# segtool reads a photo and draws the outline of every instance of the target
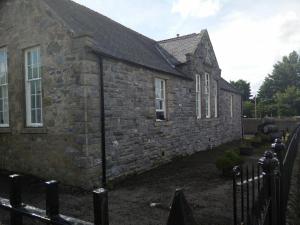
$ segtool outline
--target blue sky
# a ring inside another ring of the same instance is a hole
[[[251,0],[75,0],[75,1],[111,18],[126,26],[155,40],[160,40],[174,37],[178,34],[183,35],[191,33],[197,33],[207,28],[220,66],[222,70],[222,76],[228,80],[233,80],[244,79],[251,83],[251,88],[254,95],[263,81],[265,76],[272,72],[273,64],[280,60],[283,55],[287,55],[293,50],[300,51],[300,0],[259,0],[255,1]]]

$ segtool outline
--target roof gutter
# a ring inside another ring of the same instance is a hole
[[[187,80],[193,80],[193,79],[189,77],[185,74],[181,72],[182,75],[165,71],[161,70],[148,66],[138,63],[124,59],[105,53],[99,49],[95,47],[91,47],[89,46],[87,47],[91,49],[92,53],[93,52],[99,56],[99,57],[106,58],[104,57],[120,61],[131,65],[138,66],[151,70],[157,72],[163,73],[169,75],[175,76],[182,79]]]

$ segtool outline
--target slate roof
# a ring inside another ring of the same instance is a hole
[[[160,46],[177,59],[179,63],[185,63],[186,61],[186,54],[190,53],[193,54],[197,48],[199,43],[200,42],[203,35],[206,30],[202,30],[201,32],[197,34],[195,33],[170,39],[164,40],[158,42]]]
[[[43,0],[65,23],[76,35],[80,35],[87,34],[92,36],[96,42],[96,47],[98,51],[107,55],[120,59],[128,61],[154,69],[165,72],[181,76],[185,76],[181,72],[177,71],[174,66],[167,59],[172,57],[166,52],[162,53],[156,41],[142,35],[98,13],[74,2],[70,0]]]
[[[242,95],[241,94],[241,93],[231,84],[222,78],[221,78],[219,82],[220,89],[234,93]]]

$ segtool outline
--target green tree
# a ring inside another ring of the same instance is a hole
[[[290,86],[283,92],[278,92],[276,95],[276,99],[277,105],[278,115],[283,116],[295,116],[300,115],[300,89],[294,86]]]
[[[242,95],[243,102],[244,101],[248,101],[250,99],[251,95],[250,83],[244,80],[240,79],[237,81],[230,81],[231,84],[238,90],[239,90]]]
[[[284,92],[289,86],[300,86],[300,57],[296,51],[292,51],[288,56],[284,56],[281,61],[277,62],[273,67],[272,74],[269,74],[265,79],[258,93],[258,98],[265,100],[275,100],[276,93],[280,92]]]
[[[253,118],[255,113],[255,103],[251,101],[244,101],[243,104],[243,116],[245,116],[249,118]]]

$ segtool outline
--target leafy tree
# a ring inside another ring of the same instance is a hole
[[[255,115],[255,103],[251,101],[244,101],[243,104],[243,116],[245,116],[249,118],[253,118]]]
[[[278,92],[276,95],[276,99],[278,111],[278,114],[284,116],[295,116],[300,115],[300,89],[295,87],[296,86],[290,86],[283,92]]]
[[[265,79],[259,91],[258,96],[259,99],[270,100],[272,99],[275,100],[276,93],[283,92],[290,86],[300,86],[300,57],[296,51],[292,51],[288,56],[284,56],[281,61],[277,62],[273,67],[272,74],[269,74]]]
[[[244,80],[240,79],[237,81],[230,81],[231,84],[242,93],[242,97],[243,101],[248,101],[250,99],[251,95],[250,83]]]

